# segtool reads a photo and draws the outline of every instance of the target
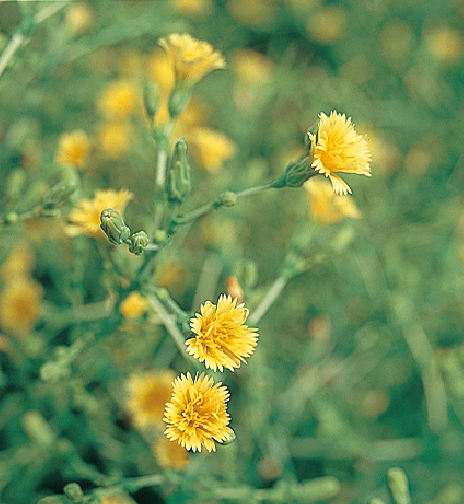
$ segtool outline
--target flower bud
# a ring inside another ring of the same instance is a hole
[[[106,234],[110,242],[114,244],[119,244],[124,243],[128,241],[130,236],[130,230],[125,224],[120,214],[115,210],[110,209],[106,209],[101,212],[100,217],[100,227]]]
[[[77,186],[77,177],[74,169],[70,169],[65,171],[64,172],[64,176],[62,180],[51,187],[42,199],[42,207],[47,210],[59,206],[69,198],[74,192]]]
[[[143,101],[145,110],[147,117],[152,120],[158,109],[159,105],[159,92],[157,86],[151,82],[147,82],[144,87],[143,92]]]
[[[142,254],[145,247],[148,243],[148,237],[145,231],[140,231],[131,235],[129,247],[129,251],[137,255]]]
[[[166,191],[168,196],[168,200],[172,203],[181,203],[189,195],[191,188],[191,174],[190,165],[188,161],[188,149],[187,142],[182,137],[177,141],[167,174],[166,183]]]
[[[311,177],[318,174],[311,165],[310,157],[308,156],[303,159],[295,161],[288,164],[285,170],[274,182],[272,186],[276,188],[289,187],[295,188],[300,187]]]
[[[186,85],[184,86],[177,86],[171,94],[169,99],[169,103],[168,105],[171,118],[175,118],[183,112],[188,104],[191,97],[191,87]]]
[[[66,485],[65,485],[63,489],[64,495],[72,500],[72,501],[77,502],[81,500],[84,495],[84,493],[81,487],[76,483],[70,483]]]
[[[237,200],[237,196],[235,192],[227,191],[219,196],[214,202],[214,206],[217,208],[224,206],[226,207],[230,207],[235,205]]]

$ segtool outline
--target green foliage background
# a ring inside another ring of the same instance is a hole
[[[183,229],[163,252],[161,263],[174,261],[181,275],[168,289],[181,308],[192,313],[225,291],[224,279],[250,265],[258,271],[257,283],[248,285],[246,304],[252,314],[286,261],[307,257],[312,266],[289,281],[281,295],[259,324],[260,340],[255,354],[237,372],[217,376],[231,391],[229,410],[238,441],[210,455],[195,454],[187,472],[174,482],[131,492],[135,502],[223,502],[207,492],[218,486],[262,488],[324,476],[336,476],[342,485],[333,503],[365,502],[374,497],[386,498],[386,469],[399,464],[409,475],[413,503],[460,503],[464,498],[464,434],[463,262],[464,258],[462,56],[449,62],[435,58],[427,43],[428,30],[447,25],[461,33],[464,10],[457,0],[324,1],[268,0],[258,16],[249,20],[234,13],[241,0],[213,1],[209,11],[199,15],[181,13],[171,1],[119,1],[90,3],[94,18],[90,31],[74,36],[65,22],[68,5],[39,24],[33,18],[52,2],[4,2],[0,5],[1,49],[6,49],[15,33],[24,33],[28,41],[19,47],[0,80],[0,263],[20,244],[27,243],[37,256],[34,276],[45,289],[41,318],[33,334],[21,340],[4,333],[8,345],[0,355],[0,500],[6,504],[21,504],[61,492],[65,483],[78,482],[87,493],[125,478],[161,473],[148,442],[131,426],[124,408],[124,384],[131,372],[170,367],[184,373],[186,364],[161,324],[147,318],[128,330],[116,314],[100,320],[78,307],[104,301],[115,288],[117,275],[108,259],[112,253],[122,265],[127,258],[124,251],[83,236],[72,239],[62,234],[73,201],[65,204],[59,216],[6,224],[7,213],[32,208],[61,174],[54,160],[60,134],[80,127],[93,137],[98,129],[97,96],[109,81],[122,76],[121,61],[154,50],[158,37],[184,31],[215,46],[232,62],[236,49],[251,48],[273,61],[271,78],[255,88],[244,86],[231,69],[214,72],[196,85],[194,93],[210,104],[210,125],[235,141],[238,153],[213,175],[193,166],[193,190],[185,205],[192,210],[226,190],[238,190],[276,178],[321,111],[336,110],[352,117],[359,131],[373,138],[372,178],[345,176],[364,218],[320,228],[309,224],[305,189],[273,190],[240,200],[234,208],[220,210]],[[82,196],[92,198],[95,188],[129,188],[135,195],[124,216],[134,229],[149,227],[154,183],[154,147],[140,119],[128,154],[108,162],[95,148],[83,177]],[[343,15],[344,27],[333,43],[323,44],[308,27],[320,13],[334,7]],[[41,381],[40,368],[77,342],[84,342],[65,378],[54,384]],[[215,229],[230,225],[237,231],[234,240],[205,240],[205,225]],[[36,436],[26,426],[32,412],[40,412]],[[239,107],[242,97],[250,101],[250,107]],[[22,184],[14,199],[14,184]]]

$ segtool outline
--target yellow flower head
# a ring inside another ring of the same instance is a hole
[[[172,390],[172,383],[176,374],[169,370],[163,371],[149,371],[142,374],[131,376],[127,385],[129,396],[127,403],[127,407],[132,419],[133,425],[139,429],[144,429],[152,427],[162,428],[163,424],[163,419],[165,404],[170,399]]]
[[[0,267],[0,279],[6,281],[16,279],[19,277],[27,277],[31,272],[34,265],[34,255],[26,246],[21,246],[11,252]]]
[[[189,139],[193,152],[199,163],[206,171],[213,172],[220,168],[224,162],[234,156],[236,148],[234,143],[221,133],[208,128],[198,127],[193,130]]]
[[[153,448],[159,466],[163,468],[179,469],[180,470],[185,469],[188,465],[190,461],[190,454],[180,444],[172,442],[164,436],[163,438],[158,439]]]
[[[66,134],[64,134],[60,137],[58,150],[56,158],[58,163],[61,165],[74,165],[75,167],[79,167],[83,165],[87,158],[90,146],[89,140],[86,134],[83,130],[79,129]]]
[[[119,81],[114,81],[109,83],[100,96],[98,103],[99,108],[102,114],[110,118],[124,118],[133,115],[136,111],[137,107],[141,104],[139,93],[135,86],[130,82],[126,80],[121,80]]]
[[[142,296],[138,291],[132,291],[121,303],[119,307],[119,311],[124,317],[131,318],[139,317],[147,311],[148,307],[148,300]]]
[[[158,40],[159,45],[165,49],[171,61],[171,65],[175,70],[177,79],[181,81],[187,81],[194,83],[198,81],[205,75],[215,69],[226,68],[225,60],[222,54],[214,49],[209,43],[198,40],[187,34],[179,34],[175,33]]]
[[[344,197],[334,194],[333,190],[330,184],[324,180],[317,177],[312,177],[304,185],[307,192],[309,212],[311,218],[323,224],[329,224],[337,222],[347,217],[357,219],[361,218],[361,214],[350,196]]]
[[[229,393],[226,387],[220,382],[214,385],[213,378],[202,373],[193,380],[189,372],[186,376],[182,374],[174,381],[171,402],[166,404],[164,421],[169,425],[164,432],[171,441],[176,441],[188,450],[201,451],[203,445],[208,452],[215,451],[215,442],[224,442],[233,436],[233,430],[228,427],[230,420],[226,410],[226,403],[229,397]]]
[[[7,282],[1,294],[0,313],[0,327],[6,332],[19,336],[23,336],[28,334],[33,329],[39,318],[39,311],[43,293],[41,285],[34,280],[26,278],[18,278]]]
[[[133,196],[129,191],[124,189],[119,191],[120,192],[110,189],[106,190],[97,190],[93,200],[83,199],[78,202],[78,206],[71,211],[69,218],[70,223],[66,229],[67,233],[72,236],[80,234],[85,234],[97,238],[104,238],[105,234],[100,230],[100,215],[102,210],[109,208],[117,211],[122,215],[127,205]]]
[[[125,122],[109,122],[101,125],[98,131],[98,137],[101,149],[108,158],[116,159],[122,155],[130,146],[132,131],[131,123]]]
[[[337,194],[351,194],[351,188],[334,172],[356,173],[371,176],[370,164],[372,157],[365,138],[357,134],[350,118],[346,119],[345,115],[332,111],[328,117],[325,113],[318,114],[320,118],[317,135],[307,132],[311,143],[311,154],[312,166],[316,171],[329,177],[332,183],[333,189]]]
[[[245,324],[249,311],[245,308],[243,303],[236,305],[237,300],[223,294],[218,301],[217,306],[208,301],[201,307],[201,313],[192,318],[190,322],[191,330],[196,336],[186,341],[188,353],[206,364],[204,366],[214,371],[218,369],[222,372],[224,367],[232,371],[240,366],[241,362],[246,362],[244,357],[249,357],[257,345],[258,335],[256,328],[250,328]]]

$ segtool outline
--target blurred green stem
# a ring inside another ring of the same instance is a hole
[[[9,43],[4,50],[0,58],[0,78],[1,76],[18,49],[29,42],[29,38],[22,33],[19,32],[14,34]],[[71,2],[67,1],[68,2],[53,2],[48,6],[37,13],[34,17],[34,24],[39,24],[47,19],[67,6]]]
[[[271,287],[254,312],[250,316],[249,322],[254,325],[258,324],[261,319],[267,312],[278,297],[286,285],[289,280],[283,277],[278,277],[274,282]]]

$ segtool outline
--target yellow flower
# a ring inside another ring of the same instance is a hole
[[[190,461],[190,455],[180,444],[172,442],[165,437],[161,437],[156,443],[153,448],[159,466],[163,468],[181,469],[185,469],[188,465]]]
[[[186,341],[188,353],[206,364],[205,367],[215,371],[219,368],[222,372],[224,367],[232,371],[240,366],[241,362],[246,362],[244,357],[249,357],[257,345],[258,334],[256,328],[250,328],[245,324],[249,311],[245,308],[243,303],[236,306],[237,300],[223,294],[218,300],[217,307],[208,300],[201,308],[201,314],[197,314],[190,321],[191,330],[196,336]]]
[[[69,235],[74,236],[80,234],[85,234],[97,238],[104,238],[105,234],[100,230],[100,215],[102,210],[109,208],[117,211],[122,215],[127,205],[133,196],[129,191],[124,189],[119,191],[120,192],[110,189],[106,190],[97,190],[93,200],[87,199],[83,199],[78,202],[78,206],[71,211],[69,218],[70,224],[66,227],[66,231]]]
[[[205,75],[215,69],[226,68],[225,60],[222,54],[214,49],[209,43],[198,40],[187,34],[179,34],[175,33],[158,40],[159,45],[165,49],[171,61],[171,65],[175,70],[177,79],[181,81],[187,81],[194,83],[198,81]]]
[[[33,329],[39,318],[39,311],[43,293],[41,285],[34,280],[26,278],[18,278],[7,282],[3,289],[1,296],[0,311],[0,325],[4,331],[18,336],[22,336],[28,334]]]
[[[131,140],[132,130],[130,123],[120,122],[115,122],[113,123],[108,123],[104,124],[99,127],[98,136],[101,148],[108,158],[116,159],[129,148]]]
[[[124,317],[131,318],[139,317],[147,311],[148,307],[148,300],[142,296],[138,291],[132,291],[121,303],[119,307],[119,311]]]
[[[224,442],[233,436],[233,430],[228,427],[230,419],[226,410],[226,403],[229,397],[229,393],[226,387],[220,382],[214,385],[213,378],[202,373],[193,380],[189,372],[186,376],[182,374],[174,381],[171,402],[166,404],[164,421],[169,425],[164,432],[171,441],[176,441],[188,450],[201,451],[203,445],[208,452],[215,451],[215,442]]]
[[[209,14],[212,10],[213,6],[212,4],[212,0],[173,0],[176,9],[181,12],[185,14],[194,14],[192,15]]]
[[[361,218],[361,214],[350,196],[344,197],[334,194],[332,187],[328,182],[317,177],[312,177],[304,185],[307,192],[309,211],[310,217],[323,224],[329,224],[337,222],[347,217],[357,219]]]
[[[123,118],[131,115],[135,113],[136,109],[141,103],[138,91],[132,83],[126,80],[112,81],[108,85],[103,91],[98,102],[98,106],[103,115],[112,118]]]
[[[208,128],[200,127],[194,129],[191,134],[187,136],[193,152],[199,163],[206,171],[213,172],[220,168],[225,161],[233,157],[235,153],[235,143],[221,133]]]
[[[90,146],[89,140],[86,134],[83,130],[79,129],[66,134],[64,134],[60,137],[57,155],[57,162],[62,165],[74,165],[75,167],[79,167],[83,165],[87,158]]]
[[[351,189],[335,172],[362,174],[367,176],[371,175],[369,164],[372,158],[366,140],[361,136],[357,134],[350,118],[346,119],[345,115],[332,111],[329,116],[323,113],[319,114],[320,119],[317,135],[307,132],[311,142],[311,154],[312,166],[316,171],[329,177],[332,183],[333,189],[337,194],[351,194]]]
[[[261,85],[269,81],[274,65],[270,58],[252,49],[240,49],[234,55],[232,69],[239,80],[243,81],[246,84],[252,84]]]
[[[149,371],[142,374],[130,376],[127,386],[129,393],[127,407],[131,416],[133,425],[139,429],[144,429],[152,427],[162,428],[163,424],[163,419],[165,404],[170,399],[172,390],[172,385],[175,375],[171,370],[163,371]]]
[[[26,247],[19,247],[11,252],[3,263],[0,268],[0,279],[5,280],[12,280],[21,277],[26,277],[30,274],[34,264],[34,257],[31,251]]]

